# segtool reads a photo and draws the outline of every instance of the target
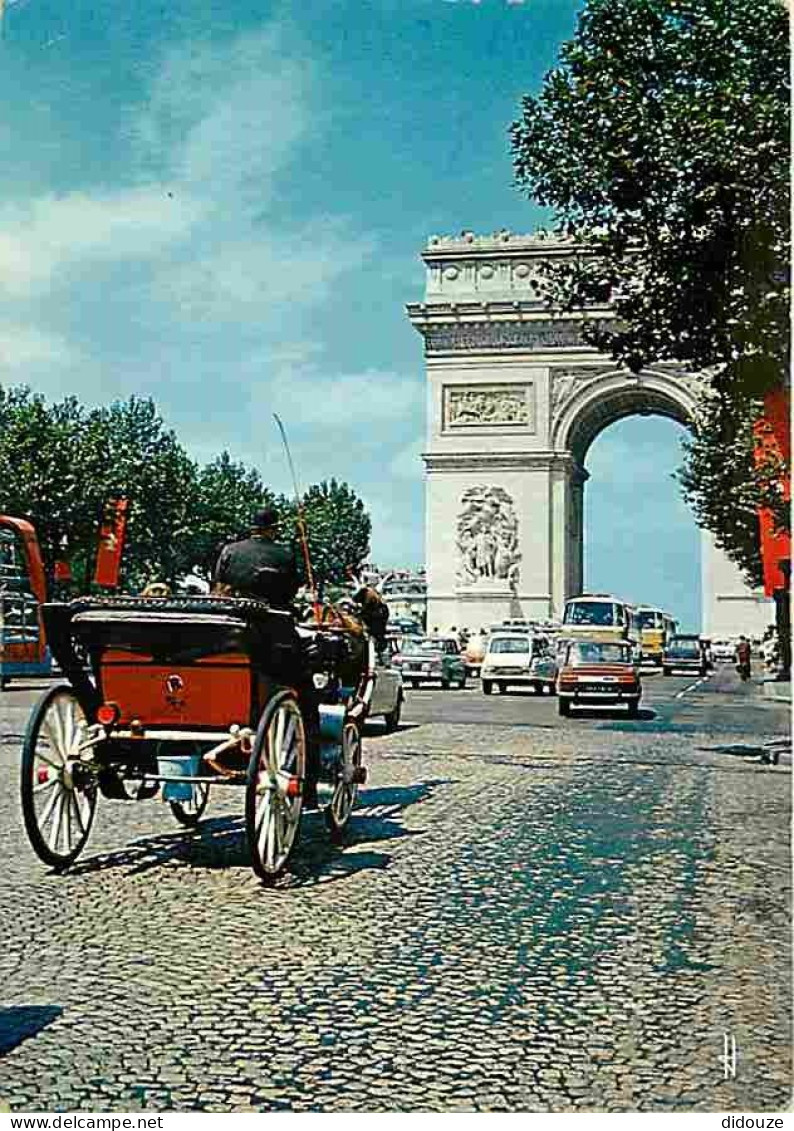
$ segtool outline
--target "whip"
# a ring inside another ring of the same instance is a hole
[[[310,556],[302,503],[296,474],[284,426],[279,416],[274,412],[273,414],[282,438],[292,478],[296,504],[297,525],[302,549],[308,584],[311,593],[313,609],[316,623],[320,624],[322,620],[322,612],[316,590]]]

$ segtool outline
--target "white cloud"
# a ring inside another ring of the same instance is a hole
[[[11,379],[16,379],[15,370],[21,371],[20,379],[28,369],[35,366],[56,364],[60,366],[74,363],[78,358],[78,354],[63,338],[45,333],[34,327],[0,323],[0,372],[11,375]]]
[[[401,420],[410,417],[421,403],[422,389],[416,379],[395,373],[373,369],[351,374],[328,374],[315,367],[301,370],[284,367],[267,380],[255,384],[249,389],[252,407],[268,402],[275,411],[283,412],[294,425],[325,426],[359,431],[364,439],[369,424]]]
[[[187,257],[176,267],[165,265],[155,284],[157,298],[174,303],[184,318],[263,322],[277,311],[279,322],[291,305],[315,304],[325,299],[341,276],[359,266],[373,250],[369,238],[350,233],[340,221],[329,220],[326,224],[318,223],[289,233],[260,226],[243,235],[230,235],[228,239],[211,244],[205,253]]]
[[[13,297],[22,297],[51,286],[58,271],[71,265],[154,258],[190,233],[201,215],[202,206],[195,200],[172,201],[160,188],[123,190],[90,196],[85,193],[41,197],[24,206],[7,206],[0,210],[0,286]]]
[[[272,178],[292,157],[296,144],[308,133],[313,116],[314,81],[311,61],[304,49],[290,54],[301,59],[299,65],[290,57],[279,29],[269,28],[219,43],[186,42],[165,55],[151,89],[146,110],[130,124],[142,175],[166,177],[205,198],[227,206],[233,197],[238,207],[242,198],[260,209],[269,198]]]

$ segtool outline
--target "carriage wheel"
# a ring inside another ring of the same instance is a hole
[[[306,741],[304,723],[298,702],[291,691],[282,691],[273,696],[267,704],[259,724],[249,765],[246,792],[246,830],[252,866],[257,875],[266,882],[272,882],[284,871],[298,834],[303,801],[301,792],[306,770]]]
[[[342,758],[337,773],[332,799],[325,811],[325,817],[332,839],[340,839],[357,800],[359,775],[362,758],[362,746],[360,733],[356,722],[348,721],[344,726],[342,738]]]
[[[65,868],[75,860],[87,840],[95,811],[97,795],[96,782],[92,772],[80,762],[80,747],[87,739],[88,725],[85,715],[71,687],[64,684],[49,689],[37,703],[29,720],[22,746],[21,797],[24,822],[32,848],[43,862],[57,869]]]
[[[169,802],[171,810],[178,823],[188,827],[193,827],[197,825],[205,810],[209,799],[210,786],[206,783],[192,783],[192,795],[189,800]]]

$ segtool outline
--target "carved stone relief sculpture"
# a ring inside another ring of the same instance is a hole
[[[517,584],[520,555],[518,548],[518,522],[513,501],[506,490],[497,486],[483,487],[467,488],[462,497],[457,530],[457,545],[459,556],[458,578],[463,584],[470,585],[484,582],[505,581],[512,587]]]
[[[445,426],[449,428],[510,425],[530,428],[534,424],[531,397],[532,385],[505,385],[478,387],[446,387],[445,392]]]

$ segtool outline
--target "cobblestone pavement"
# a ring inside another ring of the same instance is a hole
[[[0,1100],[14,1110],[491,1110],[578,1111],[781,1110],[790,1098],[789,765],[762,766],[756,747],[784,726],[784,710],[757,706],[727,679],[676,698],[685,681],[653,685],[655,716],[636,724],[600,719],[556,720],[550,699],[490,708],[492,721],[445,721],[481,711],[480,693],[438,693],[435,721],[420,722],[426,701],[409,693],[406,728],[388,738],[374,731],[364,742],[370,773],[346,848],[331,847],[318,816],[309,815],[291,871],[277,890],[262,889],[246,863],[241,792],[216,790],[199,831],[184,832],[161,803],[103,802],[82,861],[61,877],[36,861],[21,832],[17,785],[18,733],[34,695],[19,689],[0,701],[0,840],[4,946],[0,961]],[[737,1078],[724,1079],[723,1034],[736,1036]],[[508,709],[524,720],[499,720]]]

